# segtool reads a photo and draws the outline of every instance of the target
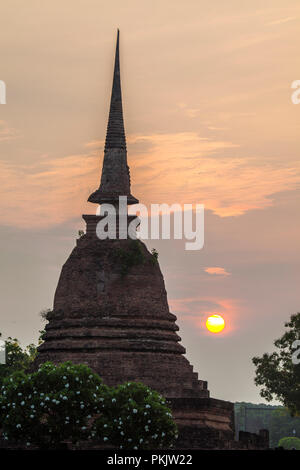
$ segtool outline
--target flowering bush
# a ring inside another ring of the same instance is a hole
[[[38,371],[31,374],[26,374],[22,371],[16,372],[4,380],[1,388],[0,403],[0,426],[3,430],[3,437],[7,440],[26,442],[27,446],[34,445],[47,448],[56,447],[64,441],[69,440],[75,443],[79,440],[90,439],[94,438],[90,423],[92,417],[100,412],[101,399],[106,389],[99,376],[83,365],[73,365],[70,361],[57,366],[51,363],[46,363],[41,366]]]
[[[94,428],[97,436],[104,442],[115,448],[126,449],[155,449],[172,447],[177,437],[177,428],[172,418],[170,409],[167,407],[165,399],[157,392],[140,383],[127,383],[108,390],[103,401],[101,415],[94,421]]]
[[[94,373],[85,365],[73,365],[70,361],[57,366],[49,362],[42,365],[37,372],[27,374],[23,371],[15,372],[5,379],[0,387],[0,428],[4,439],[10,441],[24,443],[28,446],[36,446],[40,448],[58,448],[62,442],[71,441],[74,445],[79,441],[94,440],[113,448],[134,449],[154,449],[171,447],[176,439],[177,430],[170,411],[161,395],[142,384],[136,383],[129,383],[113,388],[105,386],[98,375]]]

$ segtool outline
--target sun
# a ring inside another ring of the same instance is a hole
[[[225,326],[225,322],[222,316],[217,314],[215,314],[210,316],[209,316],[206,321],[206,326],[209,331],[213,333],[217,333],[221,332],[224,328]]]

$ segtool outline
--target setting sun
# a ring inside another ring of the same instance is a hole
[[[225,322],[222,316],[218,315],[219,314],[215,314],[208,317],[206,322],[206,326],[209,331],[213,333],[217,333],[221,332],[224,328],[225,326]]]

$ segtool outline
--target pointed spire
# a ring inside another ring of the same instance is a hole
[[[126,149],[126,142],[123,117],[122,100],[121,88],[120,73],[119,48],[119,29],[117,35],[117,39],[115,56],[115,60],[113,82],[110,106],[109,120],[108,122],[106,138],[105,149],[106,151],[110,148],[119,148]]]
[[[127,164],[126,140],[124,126],[122,104],[122,100],[120,74],[119,47],[119,30],[118,30],[115,56],[114,73],[109,116],[104,153],[104,157],[100,187],[93,193],[89,196],[88,201],[99,204],[104,203],[117,203],[119,196],[127,196],[128,200],[128,204],[135,204],[139,202],[130,192],[130,177],[129,168]]]

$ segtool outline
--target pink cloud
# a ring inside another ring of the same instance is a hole
[[[261,158],[231,157],[223,155],[225,149],[229,150],[238,146],[231,142],[211,140],[192,132],[172,134],[159,134],[136,136],[132,135],[128,137],[129,161],[132,172],[132,191],[146,206],[155,203],[204,204],[206,209],[210,210],[220,217],[237,216],[253,209],[263,209],[272,205],[272,195],[277,192],[295,189],[300,181],[300,162],[290,165],[283,163],[273,163],[269,160],[264,162]],[[87,144],[88,153],[52,158],[41,156],[39,163],[28,165],[17,165],[7,161],[0,161],[0,206],[2,223],[23,226],[49,226],[69,220],[87,211],[91,213],[96,210],[95,206],[86,203],[87,197],[99,185],[103,154],[96,148],[103,147],[103,141],[94,141]]]
[[[204,269],[205,272],[212,275],[223,276],[230,276],[231,274],[224,269],[226,268],[218,267],[208,267]]]

